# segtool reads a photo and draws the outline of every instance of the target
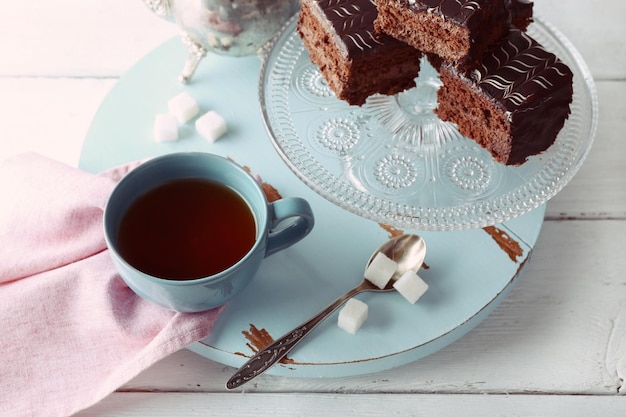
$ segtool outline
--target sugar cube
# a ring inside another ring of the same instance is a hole
[[[354,335],[360,328],[367,318],[368,314],[368,304],[353,298],[347,301],[343,308],[339,311],[338,318],[338,327]]]
[[[214,111],[209,111],[195,121],[196,130],[206,139],[211,142],[214,142],[227,132],[227,126],[225,121],[219,114]]]
[[[400,278],[394,282],[393,286],[401,295],[411,303],[415,304],[420,297],[427,291],[429,287],[427,283],[422,280],[415,271],[409,270],[402,274]]]
[[[185,123],[195,116],[199,113],[199,108],[196,100],[189,94],[185,92],[183,92],[168,100],[168,112],[175,116],[179,123]]]
[[[384,288],[391,279],[398,267],[398,264],[381,252],[379,252],[368,266],[365,271],[364,277],[379,288]]]
[[[178,124],[176,119],[173,115],[169,114],[158,114],[155,116],[154,127],[154,136],[155,140],[159,142],[170,141],[174,141],[178,139]]]

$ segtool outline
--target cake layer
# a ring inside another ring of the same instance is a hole
[[[317,65],[328,84],[338,98],[354,105],[362,105],[370,95],[377,93],[391,95],[405,90],[415,85],[415,79],[419,73],[419,61],[422,54],[413,48],[387,35],[375,33],[374,23],[377,13],[376,4],[371,0],[302,0],[297,29],[311,57],[311,61]]]
[[[525,33],[512,27],[506,36],[489,47],[477,68],[466,74],[459,73],[453,65],[433,58],[432,63],[438,67],[443,85],[438,94],[438,106],[436,113],[443,120],[456,123],[461,134],[474,140],[491,152],[495,159],[505,164],[516,165],[523,163],[529,156],[537,154],[549,148],[569,115],[573,92],[573,74],[565,64]]]

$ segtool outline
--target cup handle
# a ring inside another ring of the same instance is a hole
[[[309,204],[305,199],[294,197],[277,200],[269,204],[270,212],[270,228],[267,242],[266,257],[267,257],[294,244],[309,234],[314,225],[314,216]],[[293,220],[282,228],[280,223],[293,217]]]

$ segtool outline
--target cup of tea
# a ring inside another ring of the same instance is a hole
[[[239,165],[223,157],[207,153],[186,152],[169,154],[147,161],[130,172],[116,185],[106,204],[104,214],[104,234],[111,257],[120,275],[130,288],[140,296],[163,307],[181,312],[200,312],[224,304],[245,288],[257,271],[263,259],[294,244],[306,236],[314,227],[314,217],[308,201],[297,197],[285,198],[269,203],[257,180]]]

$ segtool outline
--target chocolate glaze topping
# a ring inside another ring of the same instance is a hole
[[[467,76],[494,99],[501,103],[507,111],[511,113],[529,108],[542,103],[547,96],[551,96],[558,87],[572,85],[572,74],[569,68],[555,56],[522,31],[512,28],[507,36],[491,47],[482,59],[481,64]]]
[[[377,47],[385,45],[387,47],[400,42],[387,35],[383,34],[378,34],[374,29],[374,21],[378,13],[374,0],[320,0],[316,2],[328,20],[333,26],[334,30],[346,46],[350,55],[357,53],[367,52]]]
[[[465,26],[472,30],[481,23],[483,15],[488,11],[492,10],[493,1],[481,0],[399,0],[404,3],[414,10],[420,11],[442,16],[443,18],[448,19],[459,25]]]

